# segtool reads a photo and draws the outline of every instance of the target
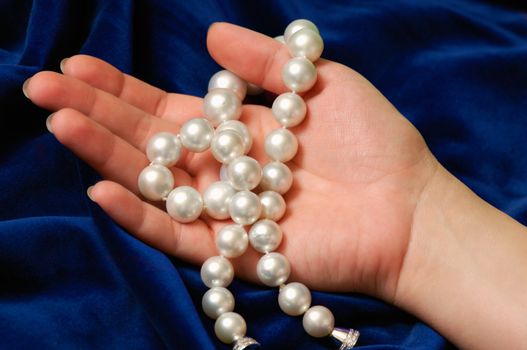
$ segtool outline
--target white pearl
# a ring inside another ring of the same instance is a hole
[[[242,255],[246,251],[248,244],[248,236],[243,226],[238,225],[234,224],[235,225],[228,225],[224,227],[217,232],[216,239],[216,245],[221,255],[230,258],[234,258]]]
[[[189,120],[183,124],[180,131],[180,135],[181,141],[184,147],[193,152],[202,152],[208,149],[214,134],[214,130],[210,124],[206,119],[202,118],[194,118]]]
[[[218,88],[210,91],[208,93],[204,98],[203,103],[203,112],[205,117],[211,122],[213,126],[217,126],[222,122],[228,120],[234,120],[239,119],[242,110],[241,107],[241,102],[237,95],[232,91],[227,89]]]
[[[292,35],[289,39],[287,43],[288,48],[290,53],[293,57],[305,57],[311,61],[311,62],[315,62],[321,55],[323,51],[324,47],[322,39],[318,33],[308,28],[304,28],[299,30]]]
[[[230,181],[228,177],[228,165],[226,164],[222,164],[220,168],[219,177],[221,181],[226,181],[230,182]]]
[[[237,120],[229,120],[221,123],[216,129],[217,133],[221,132],[225,130],[232,130],[236,132],[241,136],[243,140],[244,150],[244,154],[247,154],[251,148],[253,143],[252,136],[249,131],[245,124]]]
[[[261,282],[266,285],[272,287],[278,286],[284,283],[288,278],[290,274],[290,265],[287,259],[281,254],[274,252],[265,255],[261,257],[257,265],[257,274]]]
[[[234,159],[244,154],[244,145],[243,140],[239,133],[232,130],[224,130],[220,132],[216,132],[212,140],[211,145],[211,150],[214,157],[218,162],[226,164],[230,163]]]
[[[306,332],[310,335],[314,337],[324,337],[328,335],[333,331],[334,327],[334,317],[331,311],[327,308],[323,306],[313,306],[307,310],[303,317],[303,326]]]
[[[217,181],[208,186],[203,195],[203,199],[206,213],[211,217],[218,220],[224,220],[230,218],[228,210],[228,204],[231,198],[237,191],[231,186],[229,182],[225,181]]]
[[[280,95],[276,98],[272,105],[272,113],[275,119],[282,125],[286,127],[292,127],[300,124],[304,119],[306,115],[307,109],[306,105],[303,99],[299,95],[292,93],[288,92]]]
[[[278,192],[279,194],[283,194],[287,192],[291,187],[293,182],[293,176],[291,171],[288,166],[280,162],[271,162],[266,164],[262,170],[262,177],[261,181],[260,186],[263,190],[268,190]]]
[[[283,312],[291,316],[297,316],[303,314],[310,307],[312,298],[309,289],[304,285],[300,283],[296,282],[292,282],[280,288],[279,295],[278,299],[279,305]]]
[[[316,25],[312,22],[306,19],[298,19],[293,21],[286,27],[286,28],[284,32],[284,38],[286,42],[287,42],[292,35],[298,31],[305,28],[311,29],[317,33],[319,33],[319,31]]]
[[[201,214],[203,207],[203,200],[199,192],[189,186],[181,186],[172,190],[169,194],[166,202],[166,206],[168,214],[177,221],[183,223],[188,223],[196,220]]]
[[[227,312],[231,312],[234,308],[235,302],[234,298],[231,292],[227,289],[223,287],[213,287],[206,292],[203,296],[202,301],[202,308],[206,315],[213,319],[217,318],[222,314]]]
[[[251,190],[255,188],[260,182],[262,175],[262,170],[260,164],[254,159],[250,157],[246,156],[242,156],[233,160],[229,165],[227,171],[228,177],[233,187],[238,190]]]
[[[151,137],[147,144],[146,149],[147,158],[153,163],[160,164],[168,167],[177,163],[181,155],[181,142],[176,135],[166,132],[160,132]]]
[[[240,100],[244,100],[247,90],[247,83],[242,79],[233,73],[227,70],[221,70],[216,73],[210,78],[208,86],[208,91],[218,88],[222,88],[231,90],[237,95]]]
[[[268,253],[275,250],[281,243],[283,234],[281,229],[277,223],[271,220],[267,219],[263,219],[253,224],[249,232],[249,239],[252,247],[259,252],[264,253]]]
[[[218,256],[214,256],[207,259],[203,264],[201,268],[200,275],[202,280],[206,286],[210,288],[217,287],[226,287],[232,282],[234,275],[234,270],[232,265],[230,261],[224,257]]]
[[[273,191],[265,191],[259,194],[262,209],[261,218],[269,219],[274,221],[278,221],[282,218],[285,213],[286,209],[286,205],[285,201],[281,195],[277,192]]]
[[[274,41],[275,40],[281,43],[282,44],[286,44],[286,43],[285,39],[283,35],[279,35],[279,36],[274,37]]]
[[[254,96],[263,93],[263,89],[261,87],[251,83],[247,83],[247,93],[248,95],[252,95]]]
[[[295,92],[304,92],[309,90],[316,83],[317,77],[317,72],[315,67],[309,59],[302,57],[296,57],[289,60],[284,66],[282,70],[282,78],[285,85],[291,90]]]
[[[267,135],[264,142],[264,148],[267,155],[273,160],[282,162],[286,162],[290,160],[295,156],[298,149],[298,142],[296,136],[292,132],[287,129],[281,128],[274,130]]]
[[[219,316],[215,323],[214,329],[216,335],[223,343],[230,344],[241,338],[245,336],[247,327],[245,321],[242,316],[236,313],[232,312],[228,312]]]
[[[171,171],[164,166],[159,164],[152,164],[142,170],[138,178],[138,184],[139,190],[144,197],[150,200],[156,201],[165,198],[172,189],[174,185],[174,180]]]
[[[255,222],[259,217],[261,213],[261,204],[258,196],[252,192],[248,191],[240,191],[234,195],[231,199],[229,203],[229,212],[232,220],[238,224],[243,225],[249,225]]]

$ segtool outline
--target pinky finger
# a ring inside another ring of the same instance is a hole
[[[102,207],[107,214],[137,238],[152,246],[169,254],[195,264],[201,263],[215,252],[212,231],[203,221],[199,220],[191,224],[181,224],[173,220],[167,213],[152,205],[143,201],[134,194],[119,184],[109,181],[102,181],[88,189],[88,194],[92,200]]]

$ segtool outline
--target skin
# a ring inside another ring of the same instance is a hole
[[[321,59],[317,61],[318,77],[316,85],[304,96],[308,109],[306,121],[292,129],[301,146],[297,155],[289,164],[295,178],[293,187],[285,196],[288,211],[280,223],[284,233],[284,240],[278,251],[287,256],[292,266],[291,279],[320,290],[362,292],[385,300],[421,317],[461,348],[489,349],[498,343],[504,348],[522,348],[527,337],[527,298],[527,229],[477,197],[438,163],[417,130],[360,74],[341,64]],[[184,121],[201,114],[201,98],[167,93],[123,73],[99,59],[80,55],[68,59],[61,64],[63,74],[42,71],[25,82],[24,93],[36,104],[54,112],[47,125],[58,140],[97,170],[106,179],[91,187],[89,194],[112,218],[138,238],[167,253],[197,264],[216,253],[213,233],[226,224],[205,217],[191,224],[180,224],[172,220],[158,204],[143,201],[137,193],[137,175],[149,163],[144,154],[147,140],[158,131],[177,132]],[[288,91],[281,81],[281,69],[290,56],[285,46],[266,36],[234,25],[218,22],[209,29],[207,46],[212,57],[221,65],[248,81],[278,94]],[[210,183],[218,180],[219,165],[208,152],[198,154],[185,154],[173,170],[177,185],[192,185],[202,192]],[[264,164],[268,161],[263,151],[263,137],[278,126],[269,108],[244,104],[241,120],[248,125],[255,141],[250,155]],[[255,267],[260,255],[251,249],[233,262],[238,276],[256,282]],[[493,334],[493,343],[481,335]]]

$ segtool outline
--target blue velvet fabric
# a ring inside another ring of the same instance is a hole
[[[86,188],[97,181],[100,176],[61,145],[44,129],[47,112],[32,105],[22,94],[21,85],[26,78],[43,69],[57,70],[61,59],[81,52],[103,58],[121,69],[167,90],[203,96],[210,76],[219,68],[206,53],[205,40],[208,26],[215,21],[229,21],[273,36],[279,35],[291,19],[308,18],[317,23],[326,43],[325,57],[344,63],[366,76],[421,131],[435,155],[451,171],[486,200],[526,224],[527,220],[527,161],[525,139],[527,132],[527,6],[520,1],[500,2],[445,0],[325,1],[308,0],[204,1],[136,0],[0,0],[0,8],[0,184],[0,349],[227,349],[213,335],[213,322],[201,312],[200,299],[206,288],[201,284],[198,268],[165,255],[130,236],[85,196]],[[358,349],[450,349],[454,348],[434,330],[413,317],[378,300],[354,294],[313,293],[314,301],[331,307],[339,325],[357,327],[362,333]],[[300,319],[283,316],[276,303],[277,291],[237,281],[233,285],[238,311],[247,318],[250,335],[258,339],[266,349],[335,349],[328,339],[312,339],[303,332]]]

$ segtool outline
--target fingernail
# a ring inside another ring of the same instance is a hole
[[[91,194],[94,187],[93,185],[87,188],[87,195],[90,199],[91,200],[95,202],[95,201],[92,196],[92,194]]]
[[[54,113],[53,113],[47,117],[46,122],[46,128],[47,128],[49,132],[53,134],[51,123],[52,119],[54,115]]]
[[[29,99],[29,97],[27,91],[27,87],[29,82],[31,78],[29,78],[25,80],[23,84],[22,89],[24,96]]]
[[[209,26],[207,30],[208,32],[211,28],[211,27],[218,23],[219,22],[212,22]]]
[[[64,74],[64,69],[66,61],[69,59],[67,58],[65,58],[61,60],[60,65],[60,69]]]

